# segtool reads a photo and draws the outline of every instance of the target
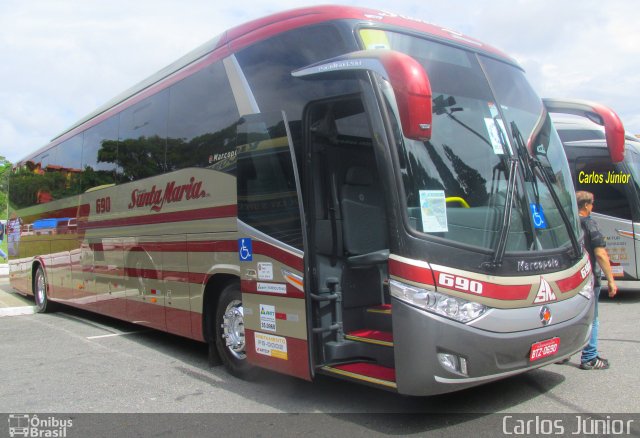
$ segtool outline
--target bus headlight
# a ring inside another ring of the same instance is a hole
[[[446,295],[434,291],[416,287],[394,280],[390,280],[390,289],[391,295],[409,304],[439,315],[464,323],[469,322],[479,317],[489,309],[484,305],[459,298]]]

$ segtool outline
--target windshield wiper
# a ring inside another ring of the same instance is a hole
[[[554,203],[568,232],[574,252],[574,259],[579,259],[582,253],[581,248],[568,216],[556,192],[543,164],[535,154],[530,154],[526,147],[521,133],[516,123],[513,120],[510,125],[515,142],[520,155],[531,173],[534,190],[538,199],[539,193],[537,186],[537,179],[534,170],[538,169],[544,183],[547,187]],[[540,203],[537,198],[536,202]]]
[[[507,184],[507,188],[505,204],[499,237],[494,254],[494,259],[490,262],[485,262],[482,266],[488,269],[495,269],[501,266],[506,250],[506,245],[511,224],[511,216],[513,205],[513,198],[517,179],[518,167],[518,160],[514,158],[509,158],[509,178]]]

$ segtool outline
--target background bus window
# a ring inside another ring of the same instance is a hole
[[[82,152],[82,192],[98,187],[107,186],[114,184],[117,164],[118,130],[118,116],[116,115],[85,131]]]
[[[168,172],[189,167],[208,167],[227,172],[235,173],[236,143],[236,127],[239,117],[234,98],[222,63],[218,62],[175,84],[169,91],[169,114],[166,164]]]
[[[120,116],[119,140],[117,150],[118,182],[129,182],[161,174],[166,171],[165,159],[166,149],[168,101],[169,90],[165,90],[155,95],[151,96],[123,111]]]
[[[618,169],[611,163],[610,159],[607,155],[606,157],[600,157],[578,158],[575,162],[575,184],[576,190],[585,190],[593,193],[595,197],[594,212],[619,218],[631,220],[630,202],[627,198],[625,184],[610,184],[605,182],[609,173],[617,173]]]

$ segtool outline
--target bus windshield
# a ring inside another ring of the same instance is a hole
[[[626,149],[625,158],[626,165],[627,165],[631,174],[633,183],[635,185],[636,189],[640,191],[640,144],[636,142],[631,142],[627,141],[625,148]]]
[[[509,222],[506,244],[506,251],[523,251],[562,248],[571,244],[570,230],[578,227],[574,193],[566,189],[571,187],[569,168],[559,139],[540,100],[527,82],[522,71],[512,65],[450,46],[400,33],[385,32],[384,46],[408,54],[420,62],[430,77],[433,96],[433,134],[429,141],[423,142],[404,138],[400,143],[399,162],[410,225],[418,232],[485,249],[495,249],[505,228],[505,222]],[[505,213],[506,200],[513,198],[513,207]],[[511,173],[515,173],[512,178],[513,190],[508,188]],[[565,222],[561,216],[561,208],[569,220]]]

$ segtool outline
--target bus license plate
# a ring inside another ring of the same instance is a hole
[[[548,340],[543,341],[533,344],[530,351],[530,361],[534,361],[548,357],[554,355],[558,352],[560,343],[560,338],[553,338]]]

